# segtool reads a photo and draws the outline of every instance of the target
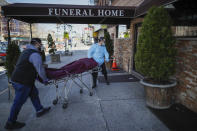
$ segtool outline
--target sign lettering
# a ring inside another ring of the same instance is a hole
[[[64,10],[66,9],[62,9],[62,13],[63,17],[64,15],[68,16],[68,9]]]
[[[83,10],[82,16],[88,16],[87,12],[85,11],[87,10]]]
[[[73,16],[74,14],[74,9],[70,9],[70,16]]]
[[[104,10],[98,10],[98,16],[104,16]]]
[[[76,9],[72,8],[68,9],[64,8],[48,8],[48,15],[53,16],[80,16],[95,17],[99,16],[104,17],[124,17],[126,15],[124,10],[114,9]]]
[[[81,10],[80,9],[76,9],[76,16],[81,16]]]
[[[118,16],[118,10],[112,10],[112,16]]]
[[[60,9],[55,9],[55,15],[60,15]]]
[[[105,16],[111,16],[111,11],[110,10],[106,10],[105,12]]]
[[[94,16],[94,14],[92,14],[92,10],[90,8],[89,10],[89,14],[90,16]]]

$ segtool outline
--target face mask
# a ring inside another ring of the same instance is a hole
[[[103,43],[99,43],[99,45],[103,46],[102,45],[105,43],[101,42]]]

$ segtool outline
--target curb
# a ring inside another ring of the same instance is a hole
[[[5,89],[0,92],[0,96],[6,92],[7,90],[8,92],[8,88]]]

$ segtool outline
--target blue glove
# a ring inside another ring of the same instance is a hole
[[[43,84],[46,85],[50,84],[49,80],[48,79],[44,81]]]

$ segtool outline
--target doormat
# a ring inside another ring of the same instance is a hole
[[[135,77],[135,76],[128,74],[130,75],[118,75],[108,76],[109,82],[136,82],[140,80]],[[98,80],[100,83],[105,83],[105,81],[104,76],[100,76],[99,75]]]
[[[118,73],[124,73],[126,72],[122,70],[114,71],[107,69],[107,73],[109,74]]]
[[[180,104],[174,104],[170,109],[160,110],[158,110],[150,108],[149,109],[171,130],[174,131],[197,131],[197,123],[196,125],[197,119],[197,113],[193,112],[182,105]]]

